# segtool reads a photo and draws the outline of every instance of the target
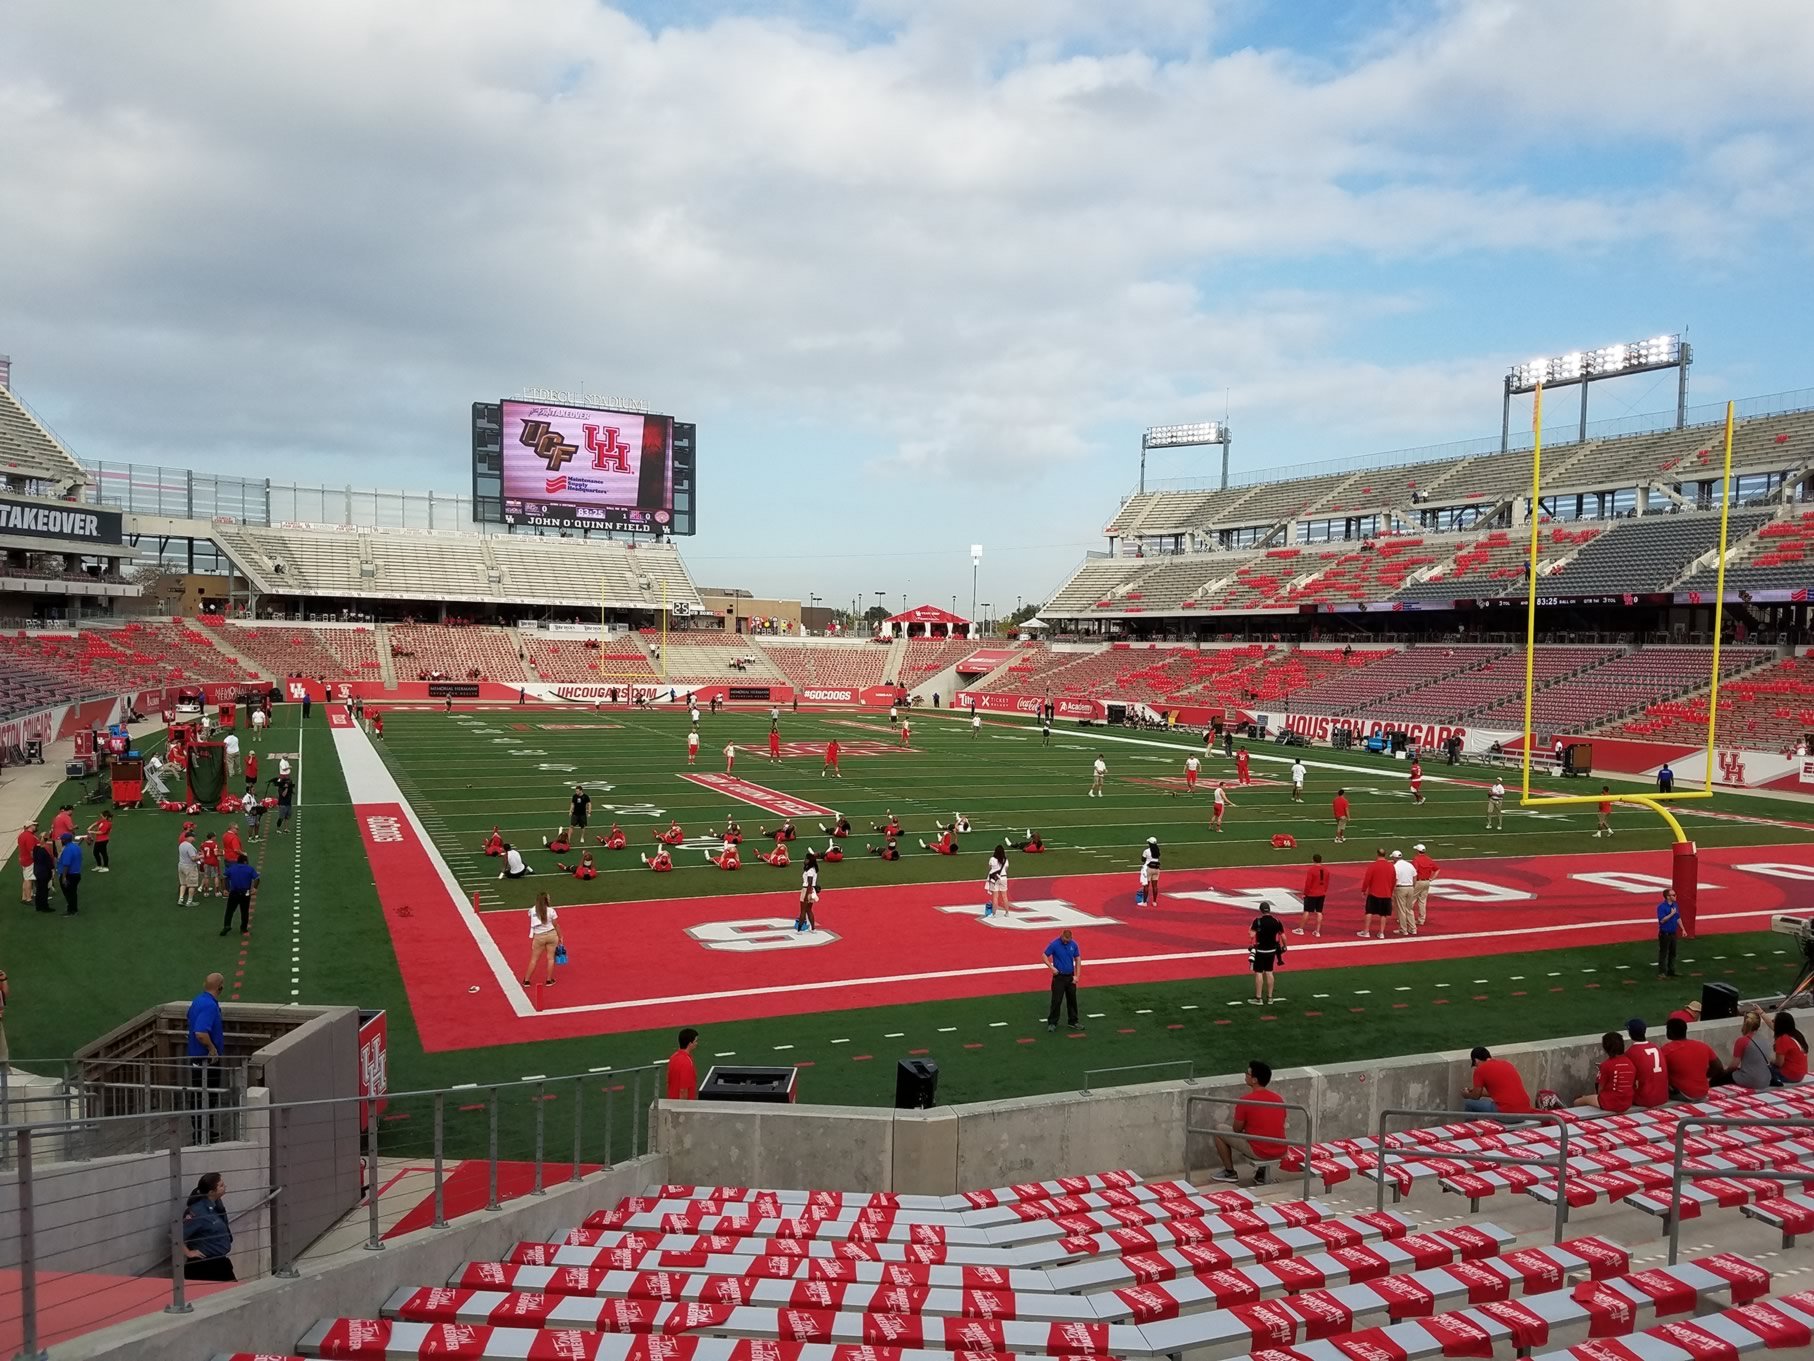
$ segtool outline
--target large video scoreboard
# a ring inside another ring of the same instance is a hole
[[[695,531],[695,427],[666,415],[512,397],[497,403],[473,403],[472,416],[475,518],[482,522],[551,530],[601,530],[659,535],[692,535]]]

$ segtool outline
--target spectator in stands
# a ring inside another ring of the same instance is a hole
[[[1766,1039],[1762,1029],[1763,1015],[1761,1008],[1751,1007],[1746,1010],[1741,1020],[1741,1030],[1734,1043],[1732,1062],[1725,1068],[1732,1084],[1752,1090],[1763,1090],[1771,1086],[1773,1079],[1771,1068],[1771,1041]]]
[[[1701,1018],[1702,1006],[1699,1000],[1691,1000],[1682,1007],[1670,1013],[1669,1019],[1681,1019],[1685,1025],[1698,1022]]]
[[[1214,1144],[1222,1165],[1212,1173],[1212,1179],[1221,1182],[1237,1182],[1239,1178],[1234,1166],[1237,1152],[1244,1152],[1255,1165],[1255,1183],[1263,1184],[1270,1180],[1270,1164],[1276,1163],[1285,1153],[1286,1112],[1281,1097],[1270,1089],[1272,1071],[1268,1063],[1256,1059],[1249,1062],[1244,1078],[1248,1092],[1234,1107],[1232,1126],[1242,1137],[1233,1139],[1220,1135],[1214,1136]]]
[[[1657,788],[1659,793],[1667,794],[1673,792],[1674,771],[1666,761],[1657,771]]]
[[[1519,1114],[1531,1112],[1533,1108],[1522,1077],[1508,1060],[1493,1058],[1487,1048],[1477,1045],[1471,1052],[1473,1084],[1464,1091],[1463,1109],[1471,1112]]]
[[[668,1059],[666,1097],[670,1100],[697,1100],[697,1070],[692,1054],[700,1034],[695,1028],[687,1027],[679,1031],[677,1038],[677,1049]]]
[[[1603,1034],[1602,1045],[1605,1055],[1597,1070],[1595,1092],[1577,1099],[1575,1105],[1597,1107],[1610,1113],[1622,1113],[1632,1107],[1636,1085],[1636,1070],[1631,1058],[1626,1055],[1625,1037],[1614,1031]]]
[[[233,1237],[224,1203],[225,1183],[221,1173],[211,1172],[203,1175],[187,1199],[182,1222],[185,1279],[232,1282],[237,1279],[230,1259]]]
[[[1692,1101],[1704,1100],[1715,1080],[1724,1080],[1724,1070],[1713,1050],[1703,1042],[1688,1036],[1687,1023],[1677,1014],[1671,1016],[1666,1023],[1667,1042],[1662,1050],[1673,1099]]]
[[[1654,1108],[1667,1103],[1669,1096],[1668,1076],[1661,1049],[1647,1040],[1647,1024],[1640,1018],[1632,1018],[1627,1025],[1628,1042],[1625,1052],[1633,1064],[1635,1081],[1633,1105],[1639,1108]]]
[[[1681,924],[1679,905],[1673,888],[1665,888],[1656,907],[1658,952],[1657,957],[1657,969],[1659,978],[1676,978],[1677,949]]]
[[[1773,1022],[1774,1039],[1772,1072],[1776,1082],[1783,1085],[1796,1085],[1805,1081],[1808,1069],[1808,1043],[1797,1027],[1794,1016],[1787,1010],[1776,1012]]]

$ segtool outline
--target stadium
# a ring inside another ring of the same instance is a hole
[[[1123,495],[1071,500],[1059,537],[1085,554],[1008,605],[974,600],[980,561],[1005,531],[998,507],[941,495],[973,592],[880,590],[889,550],[800,580],[791,492],[723,510],[775,523],[751,560],[723,553],[713,518],[743,433],[630,399],[534,385],[435,395],[459,428],[457,491],[313,482],[307,457],[246,466],[114,459],[104,380],[40,395],[25,339],[0,368],[0,799],[22,897],[0,926],[0,1348],[31,1361],[594,1358],[604,1361],[914,1361],[1150,1358],[1363,1361],[1565,1355],[1600,1361],[1814,1356],[1814,1089],[1805,1067],[1814,983],[1814,387],[1689,404],[1689,372],[1724,359],[1676,331],[1505,367],[1496,438],[1288,463],[1247,426],[1287,428],[1284,411],[1144,428]],[[1591,420],[1589,404],[1639,382],[1674,386],[1674,408]]]

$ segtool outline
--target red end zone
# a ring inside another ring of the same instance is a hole
[[[657,902],[598,904],[561,909],[561,924],[573,963],[560,970],[558,989],[522,994],[516,981],[528,941],[521,912],[476,914],[450,900],[411,824],[395,806],[361,806],[360,821],[421,1041],[428,1052],[683,1025],[1017,992],[1043,993],[1043,946],[1064,926],[1077,931],[1091,985],[1235,975],[1246,971],[1247,924],[1262,897],[1289,916],[1299,910],[1300,866],[1169,871],[1158,908],[1133,905],[1134,874],[1039,877],[1026,873],[1034,857],[1015,857],[1014,910],[1006,922],[983,920],[981,882],[839,890],[837,865],[825,865],[817,934],[796,934],[794,876],[754,866],[742,872],[749,884],[774,891]],[[1449,862],[1431,903],[1432,935],[1381,944],[1354,939],[1360,916],[1359,865],[1333,867],[1324,939],[1292,938],[1291,965],[1301,968],[1472,956],[1571,945],[1632,942],[1634,966],[1648,963],[1655,900],[1670,865],[1659,852]],[[1702,850],[1701,934],[1757,929],[1804,896],[1801,886],[1814,880],[1814,844]]]

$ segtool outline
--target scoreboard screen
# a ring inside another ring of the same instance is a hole
[[[693,427],[663,415],[541,401],[508,399],[499,403],[474,405],[475,511],[480,520],[533,529],[596,530],[664,535],[692,533]]]

